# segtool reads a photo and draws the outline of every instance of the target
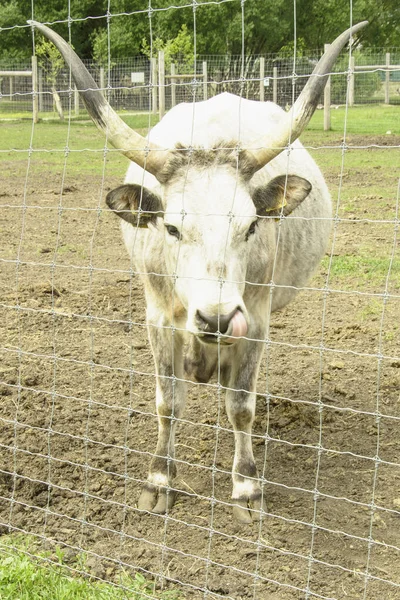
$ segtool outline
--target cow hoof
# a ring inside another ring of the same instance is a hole
[[[259,522],[263,517],[267,509],[266,508],[265,501],[260,498],[252,500],[247,499],[241,500],[234,500],[233,511],[233,517],[236,522],[242,524],[250,524],[254,522]]]
[[[174,504],[176,496],[176,492],[170,488],[160,487],[150,484],[145,484],[138,501],[138,509],[144,511],[152,512],[158,514],[164,514],[172,508]]]

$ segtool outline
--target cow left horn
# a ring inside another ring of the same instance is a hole
[[[92,77],[78,56],[64,39],[48,27],[35,21],[28,21],[29,24],[33,25],[58,48],[64,59],[70,68],[77,87],[90,116],[98,128],[104,133],[111,144],[131,160],[156,177],[161,172],[168,155],[167,151],[152,143],[134,131],[123,121],[106,100]]]

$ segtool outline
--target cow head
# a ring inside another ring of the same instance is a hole
[[[293,175],[276,177],[264,185],[254,186],[251,179],[259,164],[249,151],[240,151],[228,142],[211,149],[188,149],[179,147],[172,151],[159,176],[160,184],[158,193],[135,184],[125,184],[110,192],[106,200],[109,207],[134,227],[150,227],[163,237],[164,259],[167,272],[175,281],[175,294],[187,312],[186,328],[205,342],[213,343],[219,340],[216,331],[223,335],[219,337],[220,343],[230,344],[248,333],[249,318],[243,296],[246,281],[262,283],[269,281],[271,274],[267,267],[273,265],[275,235],[266,235],[276,217],[288,215],[310,193],[311,185],[307,180]]]

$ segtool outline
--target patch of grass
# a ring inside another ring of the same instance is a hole
[[[153,583],[147,580],[138,572],[133,578],[124,572],[115,585],[86,576],[86,557],[83,553],[76,556],[73,563],[66,567],[65,554],[58,546],[52,552],[40,550],[39,545],[33,536],[11,535],[1,537],[0,554],[0,600],[148,600],[149,597],[160,600],[178,600],[184,598],[177,590],[158,591]],[[73,575],[74,569],[78,571],[83,575]]]
[[[35,173],[46,172],[60,172],[66,159],[69,174],[80,174],[84,173],[101,174],[106,165],[115,175],[123,177],[129,162],[117,151],[111,147],[107,149],[103,135],[88,119],[82,120],[63,121],[57,120],[42,121],[34,125],[29,121],[0,121],[0,164],[4,161],[11,161],[24,166],[30,156],[31,166]],[[158,119],[157,115],[140,114],[138,115],[121,115],[128,124],[143,135],[147,134],[149,127],[153,126]],[[3,175],[12,177],[12,173],[10,169],[4,169]]]
[[[390,259],[388,256],[376,256],[372,251],[367,254],[363,254],[360,249],[359,255],[342,255],[333,257],[330,272],[330,284],[335,286],[337,281],[343,286],[348,281],[352,287],[360,287],[361,282],[373,282],[377,283],[380,280],[384,282],[389,271]],[[400,261],[393,261],[391,268],[391,279],[399,281],[400,275]],[[327,271],[329,265],[330,257],[326,255],[322,262],[323,271]]]
[[[331,132],[323,132],[323,121],[324,119],[323,110],[316,110],[307,129],[308,135],[315,132],[321,132],[325,139],[344,132],[345,119],[347,113],[347,121],[346,128],[347,134],[370,135],[387,135],[389,141],[391,135],[400,135],[399,106],[389,105],[375,104],[377,105],[367,105],[353,106],[346,111],[345,105],[331,111]],[[390,136],[386,133],[391,130]]]

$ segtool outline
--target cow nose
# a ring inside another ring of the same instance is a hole
[[[235,314],[238,309],[236,307],[233,311],[226,315],[208,315],[198,310],[196,314],[201,330],[207,333],[218,333],[225,334],[227,331],[230,323]]]

